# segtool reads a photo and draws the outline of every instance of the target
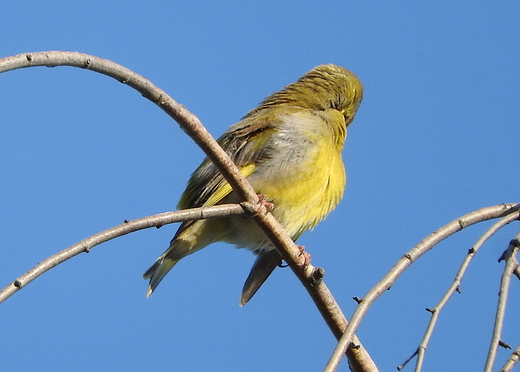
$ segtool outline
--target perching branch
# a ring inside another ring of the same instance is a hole
[[[347,347],[354,343],[353,336],[367,312],[369,308],[381,295],[387,291],[410,265],[441,241],[466,227],[482,221],[503,217],[516,212],[520,209],[520,204],[516,204],[508,203],[480,209],[465,215],[453,221],[431,234],[404,255],[392,268],[379,283],[372,288],[360,302],[357,308],[353,314],[349,324],[332,355],[324,371],[327,372],[332,372],[336,370]]]
[[[517,256],[520,245],[520,231],[510,243],[508,248],[500,260],[505,259],[506,263],[503,273],[500,286],[499,297],[496,314],[493,334],[484,371],[485,372],[491,372],[496,358],[496,354],[499,346],[504,320],[505,312],[511,279],[513,272],[518,266]]]
[[[162,90],[143,77],[124,67],[108,60],[85,54],[74,52],[48,51],[48,52],[26,53],[0,59],[0,73],[19,68],[38,66],[54,67],[59,66],[71,66],[90,70],[104,74],[130,86],[140,92],[143,96],[159,106],[164,111],[180,124],[182,128],[202,149],[214,163],[238,195],[247,203],[243,206],[251,205],[254,209],[260,208],[261,212],[254,215],[253,218],[267,235],[281,255],[305,286],[335,336],[339,338],[346,327],[347,321],[332,295],[321,279],[324,271],[309,265],[303,265],[299,250],[285,231],[272,215],[267,212],[263,206],[256,207],[259,201],[257,195],[232,161],[202,125],[199,120],[182,105],[178,103]],[[353,335],[357,348],[348,348],[347,354],[351,368],[354,372],[361,371],[377,371],[377,368],[357,339]],[[79,246],[80,251],[86,247]]]
[[[413,357],[417,355],[417,361],[415,369],[415,372],[421,372],[426,350],[441,312],[451,297],[456,291],[460,293],[460,287],[463,277],[473,258],[487,240],[503,227],[520,217],[520,211],[517,211],[508,215],[497,222],[486,231],[469,250],[453,282],[443,297],[435,307],[427,309],[432,315],[424,336],[419,346],[410,358],[397,368],[398,370],[402,370]]]

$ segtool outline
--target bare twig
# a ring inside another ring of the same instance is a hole
[[[504,365],[500,371],[501,372],[511,372],[520,359],[520,346],[518,346],[513,352]]]
[[[94,235],[77,243],[46,259],[39,263],[26,273],[13,281],[0,292],[0,303],[1,303],[35,279],[54,267],[73,257],[82,253],[88,253],[90,249],[100,244],[121,236],[144,229],[152,227],[159,227],[168,224],[181,221],[237,215],[243,215],[247,213],[239,204],[228,204],[219,206],[196,208],[183,210],[172,212],[168,212],[131,221],[126,221],[122,224],[111,228]]]
[[[520,231],[508,246],[507,253],[502,256],[506,261],[506,263],[501,280],[499,296],[493,334],[484,371],[485,372],[491,372],[496,358],[496,354],[499,346],[503,325],[505,312],[509,290],[511,279],[513,272],[518,266],[517,256],[520,244]]]
[[[453,221],[431,234],[404,255],[392,268],[379,283],[376,284],[365,296],[353,314],[349,324],[324,370],[326,372],[332,372],[336,370],[347,347],[353,342],[352,338],[363,318],[372,304],[384,293],[388,290],[408,267],[425,253],[441,241],[466,227],[476,223],[496,218],[503,217],[520,210],[520,204],[503,204],[480,209],[465,215]]]
[[[419,350],[420,349],[416,349],[412,355],[406,359],[404,363],[403,363],[397,367],[397,370],[400,371],[405,368],[408,363],[418,354]]]
[[[49,52],[26,53],[0,59],[0,73],[14,69],[35,66],[72,66],[90,70],[104,74],[132,87],[138,91],[146,98],[157,104],[164,111],[179,123],[182,128],[202,149],[214,163],[238,195],[250,204],[257,204],[259,200],[256,194],[236,166],[203,126],[198,119],[182,105],[173,100],[170,96],[143,77],[128,69],[111,61],[90,55],[74,52],[49,51]],[[316,282],[314,274],[318,269],[310,265],[306,266],[301,264],[300,251],[285,231],[279,224],[272,215],[264,211],[252,217],[267,234],[282,257],[288,264],[302,282],[314,301],[335,336],[339,338],[346,327],[347,321],[337,303],[323,281]],[[377,371],[376,366],[358,340],[354,337],[357,347],[348,349],[347,354],[352,371],[356,372]]]
[[[445,294],[440,301],[435,307],[428,310],[432,315],[424,336],[416,352],[418,356],[416,365],[415,372],[421,372],[425,354],[428,344],[441,312],[451,297],[456,291],[460,291],[460,286],[464,275],[472,259],[487,240],[503,227],[516,219],[520,216],[520,212],[516,211],[498,221],[485,232],[469,250],[453,282]]]

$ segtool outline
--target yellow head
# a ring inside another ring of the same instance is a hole
[[[328,64],[315,67],[294,83],[290,84],[283,89],[274,93],[268,97],[256,108],[244,116],[244,119],[254,115],[264,110],[268,110],[274,106],[294,106],[306,109],[321,111],[330,109],[334,109],[342,113],[344,117],[346,128],[351,123],[363,98],[363,86],[359,79],[350,71],[342,67],[332,64]]]

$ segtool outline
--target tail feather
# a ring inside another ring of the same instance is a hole
[[[158,285],[166,275],[175,265],[179,260],[175,260],[167,258],[162,255],[144,274],[142,279],[148,279],[150,280],[147,292],[146,297],[150,296]]]
[[[281,261],[281,257],[277,251],[274,248],[273,250],[260,252],[256,260],[244,285],[239,305],[244,306],[254,295]]]

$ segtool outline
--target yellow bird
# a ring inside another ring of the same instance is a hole
[[[248,113],[219,138],[218,142],[239,168],[257,193],[266,195],[266,201],[275,204],[272,213],[295,241],[307,230],[313,228],[333,210],[342,198],[346,182],[346,176],[341,154],[347,134],[347,128],[353,120],[363,96],[363,86],[357,77],[347,69],[331,64],[316,66],[298,80],[266,98],[259,106]],[[241,306],[248,302],[282,259],[268,239],[252,219],[240,217],[225,218],[182,222],[169,247],[146,272],[142,278],[150,280],[147,295],[151,294],[160,282],[179,260],[213,243],[221,241],[252,250],[257,257],[244,286],[240,302]],[[211,161],[206,158],[192,175],[178,205],[179,209],[241,202]]]

